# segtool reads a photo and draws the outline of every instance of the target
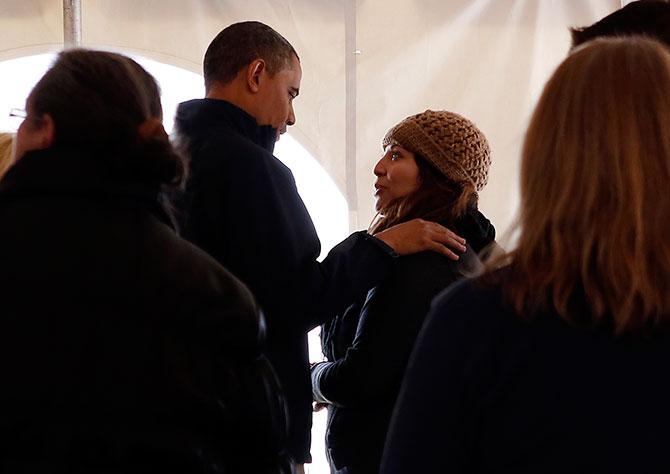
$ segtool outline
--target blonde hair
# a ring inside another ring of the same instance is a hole
[[[609,325],[617,334],[651,328],[670,319],[670,243],[667,234],[670,223],[670,53],[658,42],[640,37],[630,37],[625,39],[598,39],[579,47],[560,65],[545,87],[527,131],[523,148],[520,183],[521,189],[520,234],[517,249],[511,253],[512,269],[504,287],[516,310],[524,315],[551,306],[567,321]],[[591,316],[579,314],[574,305],[583,300],[588,306]]]
[[[14,134],[10,133],[0,133],[0,180],[8,170],[12,164],[13,156],[13,146]]]

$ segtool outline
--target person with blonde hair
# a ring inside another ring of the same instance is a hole
[[[10,133],[0,133],[0,178],[1,180],[12,164],[13,160],[13,148],[14,134]]]
[[[659,42],[639,37],[595,40],[575,50],[557,69],[544,89],[526,132],[521,167],[520,236],[507,264],[477,279],[456,284],[436,299],[414,350],[387,440],[382,473],[434,472],[597,473],[670,473],[667,447],[670,440],[670,381],[666,375],[670,360],[670,242],[667,238],[670,205],[670,53]]]
[[[333,474],[370,474],[378,472],[389,422],[409,356],[433,297],[450,284],[476,271],[479,261],[476,254],[493,242],[496,230],[477,208],[478,194],[485,186],[491,161],[489,145],[485,136],[470,120],[454,112],[429,110],[408,117],[390,129],[382,141],[384,153],[374,168],[377,218],[371,226],[371,234],[416,218],[436,221],[467,239],[467,249],[457,263],[435,252],[424,252],[401,257],[386,279],[333,320],[322,327],[322,345],[329,361],[314,365],[311,372],[314,400],[328,406],[327,453]]]

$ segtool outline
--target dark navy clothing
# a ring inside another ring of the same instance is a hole
[[[288,401],[290,425],[290,451],[297,462],[310,461],[311,396],[306,332],[337,314],[381,280],[388,273],[395,255],[386,245],[364,232],[355,233],[333,249],[322,263],[318,263],[320,244],[311,219],[298,193],[291,171],[272,155],[277,130],[267,126],[259,126],[251,115],[224,100],[203,99],[181,103],[176,116],[176,125],[180,139],[186,142],[191,161],[191,176],[180,209],[183,235],[209,253],[247,284],[259,301],[266,315],[268,324],[267,353],[279,376]]]
[[[277,381],[261,350],[263,322],[251,293],[209,255],[176,235],[158,202],[159,186],[120,178],[106,165],[114,160],[99,156],[106,151],[55,149],[29,152],[14,165],[0,183],[0,220],[4,224],[0,239],[0,373],[2,384],[0,392],[0,473],[130,473],[177,472],[193,474],[244,473],[287,474],[289,461],[282,451],[285,441],[284,404],[276,392]]]
[[[334,469],[352,474],[370,474],[378,472],[389,422],[410,354],[433,297],[456,280],[475,273],[481,265],[476,252],[492,242],[495,234],[488,220],[474,208],[458,222],[445,223],[478,248],[469,247],[457,262],[433,252],[426,252],[400,257],[387,279],[344,313],[322,328],[323,349],[329,361],[314,366],[312,370],[313,395],[316,401],[329,403],[326,439],[328,457]]]
[[[579,327],[568,324],[551,310],[522,319],[507,303],[498,283],[484,285],[480,280],[457,283],[436,299],[415,347],[390,428],[381,472],[385,474],[425,472],[474,473],[670,473],[670,458],[667,447],[670,442],[670,379],[667,375],[670,358],[670,338],[666,330],[652,336],[614,337],[610,330]],[[505,277],[502,272],[496,276],[498,282]]]

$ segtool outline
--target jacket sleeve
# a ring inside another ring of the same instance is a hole
[[[460,276],[454,263],[439,255],[425,252],[420,254],[401,258],[387,281],[379,287],[369,293],[368,298],[362,310],[354,340],[344,357],[334,362],[327,362],[315,366],[312,371],[313,396],[316,400],[342,406],[366,405],[387,397],[391,393],[397,393],[411,351],[432,299],[436,294]]]
[[[336,315],[342,313],[351,303],[364,296],[366,292],[384,280],[398,256],[393,250],[383,242],[364,231],[354,233],[333,248],[321,263],[315,261],[299,275],[304,289],[303,294],[308,330],[330,320]]]
[[[418,338],[407,369],[389,428],[382,464],[381,474],[404,474],[410,472],[448,472],[457,474],[476,471],[468,464],[472,461],[478,408],[483,401],[481,390],[473,389],[491,364],[483,362],[487,336],[491,332],[472,311],[472,297],[459,290],[470,283],[466,282],[453,286],[436,299]]]
[[[317,261],[320,250],[319,240],[309,215],[298,193],[290,170],[273,157],[251,145],[228,139],[196,151],[199,155],[189,187],[193,190],[186,228],[191,235],[185,235],[207,251],[249,286],[266,312],[269,332],[304,332],[339,314],[360,295],[378,283],[388,272],[396,255],[389,247],[364,232],[355,233],[334,248],[322,263]],[[221,156],[221,149],[235,150],[226,156]]]

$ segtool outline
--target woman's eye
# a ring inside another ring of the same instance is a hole
[[[399,154],[394,152],[394,153],[391,154],[391,160],[393,161],[397,160],[400,156]]]

